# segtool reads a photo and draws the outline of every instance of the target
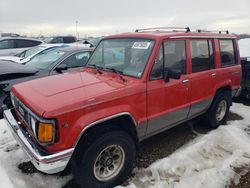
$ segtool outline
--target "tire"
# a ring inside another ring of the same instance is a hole
[[[210,108],[206,114],[205,117],[206,121],[208,122],[210,127],[214,129],[218,128],[220,125],[225,124],[228,117],[230,107],[232,103],[232,100],[230,92],[225,92],[225,91],[223,92],[219,92],[216,96]]]
[[[88,146],[84,148],[84,145],[79,147],[74,154],[72,160],[72,172],[75,179],[78,184],[83,188],[111,188],[116,186],[122,183],[132,171],[134,157],[135,159],[136,149],[135,144],[132,138],[126,132],[118,131],[113,131],[104,134]],[[105,172],[108,169],[112,171],[111,175],[106,175]],[[109,157],[112,155],[114,157]]]

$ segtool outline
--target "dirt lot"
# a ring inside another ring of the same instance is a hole
[[[141,148],[135,161],[134,168],[138,169],[147,167],[155,161],[162,158],[166,157],[174,152],[189,141],[195,138],[201,134],[205,134],[212,130],[198,118],[187,123],[182,124],[176,127],[166,131],[158,135],[146,140],[141,143]],[[242,176],[238,185],[235,185],[233,182],[229,188],[243,188],[250,187],[250,166],[248,169],[244,168],[245,171],[249,172]],[[18,166],[23,172],[28,173],[33,173],[37,170],[29,163],[24,163]],[[71,180],[62,188],[79,188],[74,181],[75,180]],[[242,118],[235,113],[230,113],[229,120],[237,120]],[[250,106],[250,102],[243,99],[238,99],[233,102],[238,102]],[[242,173],[243,169],[237,169],[237,172]],[[126,185],[126,182],[123,184]],[[61,174],[62,176],[65,174]]]

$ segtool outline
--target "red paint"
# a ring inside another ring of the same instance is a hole
[[[97,73],[95,69],[87,68],[78,72],[71,72],[61,75],[52,76],[22,83],[14,86],[12,90],[19,99],[37,115],[46,118],[56,118],[58,122],[58,126],[57,135],[59,135],[59,139],[54,145],[48,146],[44,146],[44,149],[50,152],[54,152],[73,147],[74,144],[83,128],[91,123],[111,115],[123,112],[130,112],[133,116],[138,124],[147,121],[160,115],[186,107],[213,96],[218,88],[228,86],[234,89],[239,88],[241,76],[240,58],[237,66],[225,68],[220,68],[220,57],[218,39],[213,39],[216,69],[193,74],[191,74],[192,68],[191,63],[189,39],[193,37],[201,36],[216,37],[230,37],[235,39],[235,36],[229,35],[205,33],[187,33],[175,32],[171,33],[151,32],[149,33],[133,33],[123,34],[106,37],[105,39],[114,38],[149,38],[155,40],[155,45],[142,78],[138,79],[125,76],[126,82],[122,82],[118,75],[109,72],[105,72],[101,75]],[[164,80],[149,81],[149,74],[158,53],[158,50],[163,40],[171,40],[170,37],[180,37],[185,36],[182,40],[186,40],[187,62],[187,75],[183,75],[179,80],[170,80],[167,84]],[[69,128],[61,128],[64,123],[68,124]],[[181,82],[186,79],[190,81],[186,85]],[[211,77],[212,72],[217,74],[216,78]],[[233,73],[239,70],[239,74]]]

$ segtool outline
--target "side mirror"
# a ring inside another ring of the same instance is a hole
[[[63,72],[61,71],[64,71],[68,69],[67,65],[63,64],[59,64],[61,65],[58,65],[55,69],[56,72],[61,73]]]
[[[176,79],[180,79],[182,73],[180,72],[182,71],[167,68],[164,70],[164,77],[166,82],[167,80],[168,82],[169,78]]]

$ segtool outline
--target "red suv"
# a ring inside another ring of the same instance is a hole
[[[64,170],[67,165],[71,165],[73,174],[77,182],[83,187],[112,187],[123,182],[132,170],[132,165],[139,142],[154,135],[181,123],[201,115],[205,118],[212,128],[216,128],[226,120],[232,100],[239,90],[241,79],[241,65],[236,37],[225,32],[213,33],[201,31],[191,32],[188,27],[183,31],[179,28],[170,31],[166,28],[138,30],[132,33],[114,35],[102,39],[88,62],[87,67],[80,71],[35,80],[16,85],[12,89],[11,98],[14,108],[4,112],[5,118],[9,124],[13,133],[20,144],[27,153],[35,167],[40,171],[50,174]]]

